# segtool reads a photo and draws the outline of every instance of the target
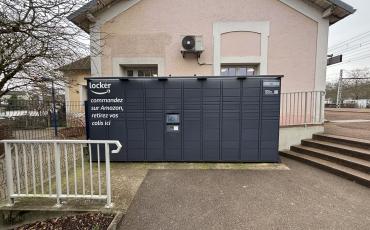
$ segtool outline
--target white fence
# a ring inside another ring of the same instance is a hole
[[[53,198],[57,200],[56,206],[61,206],[61,199],[77,198],[98,199],[106,200],[106,208],[112,207],[111,194],[110,167],[110,145],[115,145],[116,149],[111,151],[111,153],[117,153],[121,150],[121,145],[119,141],[96,140],[1,140],[5,148],[5,160],[8,196],[10,205],[14,205],[14,199],[27,197],[34,198]],[[97,159],[93,159],[93,152]],[[105,168],[101,166],[105,164]]]
[[[296,92],[282,93],[281,96],[280,119],[280,126],[308,125],[317,124],[323,124],[324,120],[324,109],[325,91],[308,91],[306,92]]]

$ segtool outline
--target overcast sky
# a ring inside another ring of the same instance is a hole
[[[342,68],[349,71],[352,69],[359,68],[370,67],[370,4],[370,0],[342,0],[357,9],[355,13],[340,21],[330,27],[329,38],[329,53],[340,54],[338,53],[343,53],[344,63],[328,67],[327,72],[327,81],[336,81],[338,78],[340,69]],[[356,41],[341,43],[354,37],[357,36],[358,39]],[[363,34],[363,37],[357,35]]]

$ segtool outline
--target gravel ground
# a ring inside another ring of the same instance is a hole
[[[370,223],[370,189],[329,173],[295,161],[283,158],[283,162],[292,170],[267,170],[263,171],[245,170],[150,170],[138,191],[120,227],[121,230],[132,229],[208,229],[302,229],[369,229]]]
[[[89,213],[85,214],[71,216],[67,216],[40,221],[33,223],[24,225],[15,229],[19,230],[103,230],[107,229],[114,217],[113,215],[109,215],[100,213]]]

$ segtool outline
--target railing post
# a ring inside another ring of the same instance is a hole
[[[305,101],[304,116],[304,125],[307,125],[307,100],[308,92],[305,92]]]
[[[325,98],[324,94],[325,96],[324,92],[320,91],[319,94],[320,92],[320,106],[319,117],[319,121],[320,125],[322,122],[323,124],[322,119],[324,116],[323,112],[325,111],[324,107],[323,98]]]
[[[313,91],[313,93],[314,97],[313,95],[314,101],[314,105],[313,109],[314,107],[313,120],[313,124],[317,124],[317,91]]]
[[[13,173],[11,156],[11,152],[10,145],[6,142],[4,143],[5,153],[5,167],[6,171],[7,185],[9,200],[8,206],[13,206],[14,204],[14,198],[12,198],[12,195],[14,195],[14,189],[13,182],[14,184],[13,177]]]
[[[105,143],[105,156],[106,174],[106,186],[107,198],[107,202],[105,206],[105,208],[112,208],[113,206],[112,202],[111,201],[111,190],[110,165],[110,161],[109,144],[107,143]]]
[[[56,186],[56,190],[57,204],[54,206],[59,207],[61,207],[61,203],[60,198],[62,192],[61,191],[61,171],[60,156],[61,154],[60,149],[60,145],[56,142],[54,142],[55,161],[55,172]]]

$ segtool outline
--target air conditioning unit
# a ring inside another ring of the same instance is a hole
[[[203,37],[198,35],[185,35],[181,37],[181,42],[182,46],[181,53],[183,54],[183,58],[187,53],[191,53],[195,54],[199,57],[200,55],[203,51],[204,50],[203,45]]]

